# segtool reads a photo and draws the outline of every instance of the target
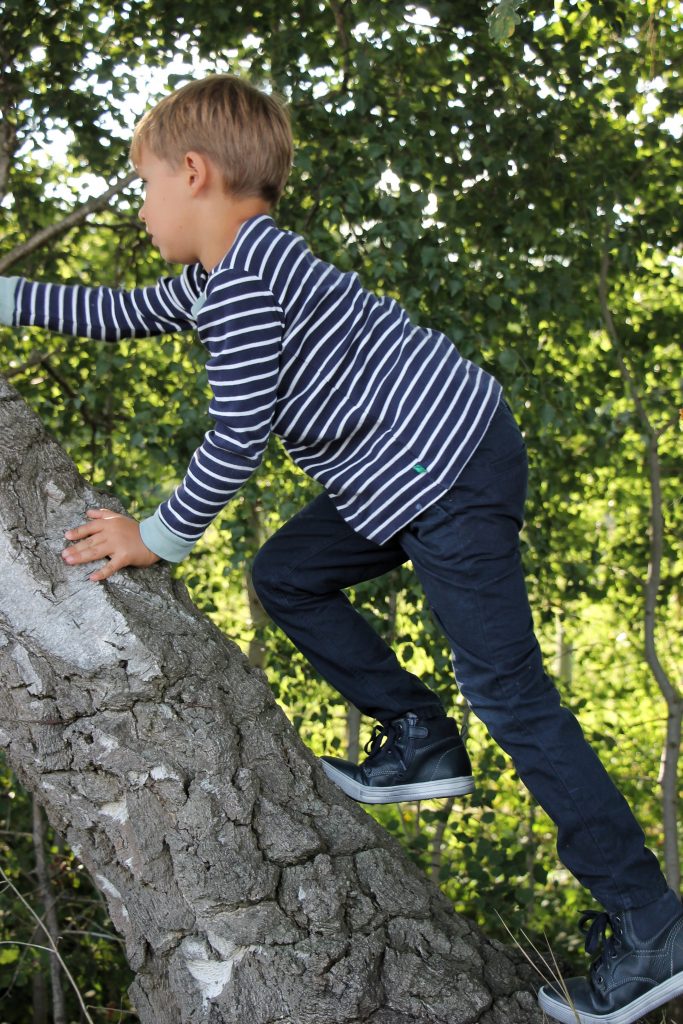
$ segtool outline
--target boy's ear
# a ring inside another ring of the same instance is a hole
[[[204,155],[195,151],[188,151],[183,158],[183,166],[187,183],[194,194],[196,194],[202,190],[210,180],[211,172],[211,168],[208,160]]]

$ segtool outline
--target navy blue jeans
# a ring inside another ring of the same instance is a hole
[[[378,576],[410,560],[452,651],[457,682],[468,703],[500,746],[509,754],[519,775],[558,827],[558,852],[561,860],[610,912],[642,906],[658,898],[668,889],[654,854],[645,847],[643,831],[586,740],[574,715],[561,705],[558,691],[545,673],[533,626],[520,557],[519,537],[526,495],[527,463],[523,438],[505,402],[501,404],[483,441],[453,488],[387,543],[379,546],[358,535],[345,523],[326,494],[313,501],[265,544],[254,563],[254,586],[266,610],[323,677],[364,713],[385,723],[410,711],[425,717],[445,714],[439,699],[421,680],[400,666],[393,652],[351,605],[342,589]]]

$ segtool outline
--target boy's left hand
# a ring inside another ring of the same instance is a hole
[[[89,576],[91,581],[103,581],[125,566],[150,566],[160,559],[142,542],[139,525],[135,520],[107,509],[91,509],[86,513],[90,521],[65,533],[65,539],[75,542],[61,552],[65,562],[70,565],[82,564],[109,558],[109,564]]]

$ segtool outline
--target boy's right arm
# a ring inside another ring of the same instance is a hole
[[[177,278],[163,278],[154,286],[129,290],[37,283],[18,277],[0,278],[0,323],[12,326],[37,326],[68,335],[112,341],[122,338],[143,337],[192,328],[195,324],[193,305],[202,292],[201,268],[194,264],[184,269]]]

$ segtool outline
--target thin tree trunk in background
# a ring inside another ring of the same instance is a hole
[[[362,721],[362,715],[355,706],[348,703],[346,721],[346,758],[354,763],[358,763],[361,757],[360,733]],[[388,645],[392,646],[395,640],[398,603],[398,591],[395,585],[395,575],[392,571],[386,578],[388,589],[388,608],[382,632],[383,638]]]
[[[435,884],[439,884],[439,877],[443,858],[444,836],[452,814],[455,803],[455,798],[448,798],[442,809],[444,815],[440,819],[432,841],[431,848],[430,876]],[[466,739],[471,711],[469,705],[464,705],[462,716],[459,726],[462,738]]]
[[[249,645],[248,656],[249,663],[255,668],[264,669],[266,648],[264,640],[264,631],[269,621],[269,617],[260,600],[253,585],[250,569],[247,565],[245,572],[245,581],[250,617],[254,633]],[[250,540],[254,551],[258,551],[265,540],[261,508],[257,502],[250,502],[248,522],[250,533]]]
[[[31,977],[32,999],[32,1015],[31,1024],[48,1024],[48,995],[46,977],[46,972],[41,969],[35,969]],[[30,940],[32,944],[43,945],[45,937],[42,929],[36,926]]]
[[[534,829],[538,810],[538,806],[533,797],[529,793],[529,809],[527,823],[526,869],[530,880],[530,888],[533,890],[535,886],[533,875],[533,869],[535,865],[538,845],[535,839]]]
[[[440,815],[438,824],[435,830],[431,845],[430,869],[429,870],[432,881],[437,885],[440,883],[440,874],[443,861],[444,838],[445,834],[455,802],[455,797],[451,797],[446,800],[444,804],[440,809]]]
[[[681,741],[681,733],[683,726],[683,710],[680,700],[670,706],[667,716],[666,739],[661,758],[659,780],[662,792],[663,815],[665,836],[665,862],[667,879],[670,885],[675,891],[680,892],[681,886],[680,860],[678,850],[679,818],[678,813],[680,798],[678,783],[678,766],[680,761]]]
[[[269,618],[258,597],[252,583],[251,574],[247,568],[245,578],[250,617],[254,632],[249,644],[247,656],[251,666],[258,669],[264,669],[266,665],[266,646],[264,640],[264,631],[268,622]]]
[[[347,759],[354,763],[358,763],[360,758],[360,731],[362,716],[360,712],[354,705],[349,703],[347,707],[346,733],[347,737]]]
[[[656,430],[649,417],[640,392],[625,359],[610,310],[608,290],[609,255],[606,250],[602,256],[599,281],[599,300],[604,324],[626,390],[632,400],[643,431],[650,492],[649,554],[647,575],[644,585],[644,639],[645,659],[667,704],[667,722],[660,767],[660,780],[664,841],[665,871],[668,883],[676,892],[680,891],[681,877],[679,846],[679,792],[678,781],[683,719],[683,696],[664,668],[658,655],[656,635],[658,597],[661,580],[661,566],[664,548],[664,522],[659,453],[659,439],[678,421],[678,413],[660,430]]]
[[[55,902],[46,853],[46,833],[43,813],[40,806],[34,798],[32,802],[33,816],[33,839],[38,890],[44,910],[45,925],[56,947],[59,943],[60,932]],[[49,960],[52,1000],[52,1016],[53,1024],[67,1024],[62,972],[57,956],[50,954]]]
[[[647,438],[649,478],[651,495],[650,560],[645,587],[645,613],[644,626],[646,659],[667,702],[667,720],[665,741],[661,756],[659,781],[661,786],[665,845],[665,869],[669,884],[676,892],[680,891],[681,879],[679,848],[679,805],[680,799],[678,782],[683,718],[683,698],[669,679],[659,659],[656,640],[656,617],[664,544],[664,523],[661,487],[661,470],[658,447],[658,435],[654,432]]]
[[[556,616],[555,676],[567,687],[571,687],[573,676],[573,661],[574,651],[572,643],[567,641],[562,612],[557,611]]]

